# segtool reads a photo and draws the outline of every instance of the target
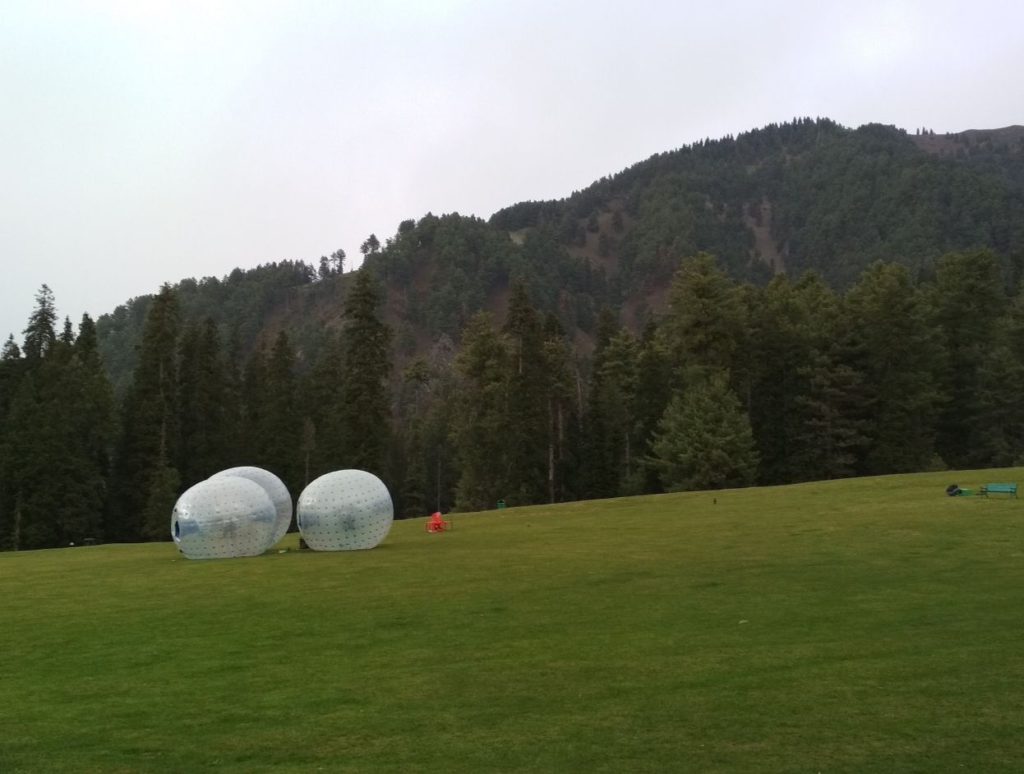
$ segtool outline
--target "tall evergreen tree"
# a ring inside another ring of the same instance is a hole
[[[671,491],[713,489],[751,485],[755,480],[758,460],[749,419],[729,386],[726,374],[721,371],[705,371],[702,380],[683,393],[677,393],[670,403],[659,425],[652,448],[653,453],[647,462],[658,470],[664,489]]]
[[[261,342],[252,352],[246,362],[240,381],[240,405],[241,425],[239,436],[240,459],[247,460],[246,464],[261,465],[266,464],[263,438],[263,433],[269,411],[267,392],[267,354]]]
[[[37,359],[34,368],[28,369],[11,404],[8,433],[8,448],[10,455],[8,467],[13,495],[13,506],[10,545],[15,550],[54,547],[62,544],[61,517],[61,496],[52,479],[52,468],[65,453],[60,424],[64,412],[55,418],[50,412],[60,409],[56,364]]]
[[[618,495],[621,471],[619,450],[623,438],[615,425],[615,417],[609,415],[610,402],[602,382],[606,374],[605,361],[613,339],[618,335],[620,328],[616,315],[609,308],[603,308],[599,314],[595,338],[595,349],[592,357],[590,378],[584,424],[582,455],[582,487],[581,496],[587,499],[612,497]]]
[[[1024,393],[1019,386],[1024,383],[1024,279],[1019,284],[1010,312],[1007,317],[1005,338],[1007,354],[1006,360],[1009,373],[1000,380],[1005,397],[1004,402],[1008,417],[1004,424],[1006,445],[1013,465],[1024,465]]]
[[[0,351],[0,550],[12,548],[14,541],[14,490],[11,465],[13,458],[9,428],[11,404],[16,393],[22,376],[23,362],[20,349],[11,334]]]
[[[621,329],[610,339],[597,364],[591,401],[601,419],[606,434],[606,452],[611,455],[612,471],[610,493],[614,495],[636,494],[640,492],[642,476],[638,475],[640,458],[637,453],[639,424],[637,414],[638,356],[638,343],[629,331]]]
[[[988,445],[988,463],[997,467],[1024,464],[1024,390],[1020,389],[1024,381],[1024,295],[1018,293],[1005,314],[998,320],[992,349],[982,365],[978,375],[981,393],[986,396],[980,421],[989,430],[985,437]]]
[[[240,338],[236,327],[229,334],[225,350],[224,367],[224,421],[223,440],[225,457],[231,465],[243,464],[248,457],[247,453],[243,446],[245,411],[243,393],[244,371]]]
[[[799,447],[793,422],[798,410],[798,400],[807,390],[805,375],[799,370],[813,355],[812,318],[789,279],[783,274],[772,280],[760,294],[752,309],[750,357],[754,360],[754,383],[750,398],[751,420],[761,458],[760,481],[766,484],[779,484],[800,480],[801,476],[795,456]]]
[[[53,293],[47,285],[43,284],[36,296],[36,304],[24,333],[24,341],[23,352],[26,359],[31,362],[40,360],[50,351],[56,342],[56,331],[55,326],[57,317]]]
[[[11,404],[5,444],[10,457],[5,469],[8,512],[7,544],[13,548],[41,548],[79,543],[87,537],[99,537],[107,489],[108,448],[112,429],[112,403],[110,389],[95,347],[95,333],[90,319],[85,316],[79,345],[73,335],[64,334],[50,346],[40,348],[41,356],[25,363],[27,369]],[[52,297],[42,300],[40,305],[52,304]]]
[[[180,418],[180,437],[176,467],[180,474],[180,484],[186,488],[229,466],[227,446],[229,435],[228,385],[216,326],[210,317],[201,326],[193,325],[186,328],[180,339],[178,370],[178,414]]]
[[[837,475],[855,462],[862,438],[859,432],[859,372],[847,361],[852,342],[839,340],[844,337],[839,301],[816,273],[807,272],[795,285],[783,276],[777,277],[756,297],[752,307],[749,348],[752,362],[747,365],[751,378],[750,413],[761,461],[760,476],[761,483],[778,484]],[[822,448],[834,455],[825,463]]]
[[[453,369],[436,370],[431,383],[431,398],[427,406],[422,423],[419,428],[422,452],[421,462],[425,469],[424,474],[426,501],[431,509],[446,512],[454,506],[456,501],[456,489],[459,477],[458,457],[453,438],[453,430],[457,425],[457,380]]]
[[[862,472],[868,474],[911,472],[926,469],[934,454],[934,431],[941,398],[936,386],[942,363],[942,349],[927,321],[921,295],[912,285],[908,271],[900,265],[876,263],[867,269],[847,295],[849,330],[862,346],[859,361],[867,403],[872,407],[865,428],[867,446]]]
[[[149,307],[137,364],[122,409],[121,433],[115,464],[114,497],[106,532],[108,539],[130,541],[166,535],[174,499],[168,492],[167,481],[178,473],[169,471],[170,461],[177,458],[178,421],[177,402],[177,343],[179,332],[179,306],[176,294],[169,285],[164,285]],[[158,508],[164,508],[165,521],[162,529],[157,521]],[[150,515],[150,523],[144,523],[144,511]]]
[[[638,445],[635,455],[638,460],[651,456],[651,447],[658,424],[671,398],[671,364],[653,321],[645,326],[639,345],[634,415],[636,422],[636,434]],[[638,469],[643,478],[640,491],[647,493],[661,492],[660,480],[655,470],[648,465],[643,465]]]
[[[937,448],[945,463],[958,468],[989,465],[997,458],[1002,447],[1002,429],[988,421],[995,398],[985,376],[987,365],[996,359],[999,345],[1001,320],[1007,304],[999,262],[990,251],[977,251],[945,255],[938,263],[931,301],[935,323],[941,332],[947,356],[944,385],[948,400],[941,415],[938,429]]]
[[[456,504],[460,510],[480,510],[493,507],[497,500],[506,497],[513,484],[509,476],[509,452],[506,442],[508,430],[508,373],[511,359],[506,341],[494,331],[492,319],[487,313],[481,313],[472,318],[464,333],[462,345],[456,363],[461,380],[458,402],[458,409],[453,428],[454,445],[459,458],[460,476],[457,487]]]
[[[72,514],[65,521],[66,525],[74,522],[75,530],[67,529],[65,537],[76,541],[89,537],[98,538],[102,536],[104,515],[109,507],[112,450],[116,433],[116,412],[113,391],[99,352],[95,324],[88,314],[83,314],[73,346],[72,358],[67,370],[68,440],[68,455],[76,460],[68,478],[74,484],[64,489]]]
[[[746,326],[746,311],[738,288],[717,265],[713,256],[702,253],[682,261],[669,289],[669,308],[659,328],[664,338],[666,348],[684,384],[691,379],[699,381],[702,373],[709,370],[733,371]]]
[[[547,444],[547,498],[548,502],[560,502],[575,497],[579,449],[578,412],[576,395],[578,386],[570,344],[561,326],[553,315],[549,314],[545,320],[543,349],[544,365],[544,384],[547,418],[546,426]]]
[[[372,274],[365,267],[356,272],[346,300],[345,324],[344,380],[341,386],[341,428],[348,466],[367,470],[387,479],[387,455],[390,432],[390,405],[388,383],[391,367],[391,329],[380,319],[381,292]]]
[[[811,362],[801,367],[801,373],[806,379],[807,391],[796,398],[799,412],[795,418],[797,427],[795,437],[801,443],[795,458],[802,479],[809,480],[834,479],[852,476],[856,472],[857,464],[867,440],[863,434],[864,418],[868,405],[862,375],[832,349],[813,352]]]
[[[505,443],[508,450],[510,487],[505,497],[510,504],[532,504],[546,500],[549,493],[548,479],[549,455],[548,430],[550,418],[547,403],[547,383],[549,374],[544,356],[544,335],[540,317],[532,306],[522,283],[515,283],[512,289],[504,331],[507,338],[510,360],[508,376],[507,413]]]
[[[296,368],[296,357],[289,338],[282,330],[277,337],[266,364],[264,410],[260,418],[259,433],[259,457],[261,464],[280,477],[292,492],[301,491],[303,478],[300,456],[303,425],[298,403]]]
[[[312,479],[327,472],[345,467],[345,440],[343,434],[343,395],[341,386],[344,380],[344,344],[338,333],[330,332],[303,383],[305,419],[311,424],[306,430],[305,444],[308,457],[308,471],[304,471],[304,475]],[[307,461],[304,454],[303,468]]]

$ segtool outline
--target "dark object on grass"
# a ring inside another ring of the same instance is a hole
[[[960,495],[962,491],[959,486],[955,484],[951,484],[945,490],[947,495],[951,497]]]

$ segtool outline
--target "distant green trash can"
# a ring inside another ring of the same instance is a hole
[[[506,503],[503,499],[499,499],[497,502],[497,508],[499,509],[503,509],[506,507]]]

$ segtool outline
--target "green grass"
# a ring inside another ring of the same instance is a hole
[[[270,771],[831,772],[1020,771],[1024,746],[1024,500],[944,497],[945,485],[1024,480],[1024,469],[970,473],[946,473],[605,501],[456,516],[454,532],[427,536],[421,520],[397,523],[379,549],[352,553],[276,552],[252,559],[197,561],[182,560],[171,545],[107,546],[0,555],[0,772]]]

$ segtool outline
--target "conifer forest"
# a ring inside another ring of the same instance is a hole
[[[312,262],[285,260],[215,278],[180,280],[98,317],[60,320],[57,298],[43,285],[21,335],[8,337],[0,354],[0,549],[19,550],[99,542],[168,540],[171,508],[182,491],[226,467],[257,464],[281,476],[295,498],[314,477],[341,468],[369,469],[388,483],[399,518],[446,512],[674,491],[740,487],[879,474],[1024,465],[1024,130],[937,136],[876,125],[850,130],[824,119],[799,119],[655,156],[559,201],[516,203],[485,220],[453,213],[403,221],[391,238],[367,237],[358,269],[348,270],[343,250]]]

